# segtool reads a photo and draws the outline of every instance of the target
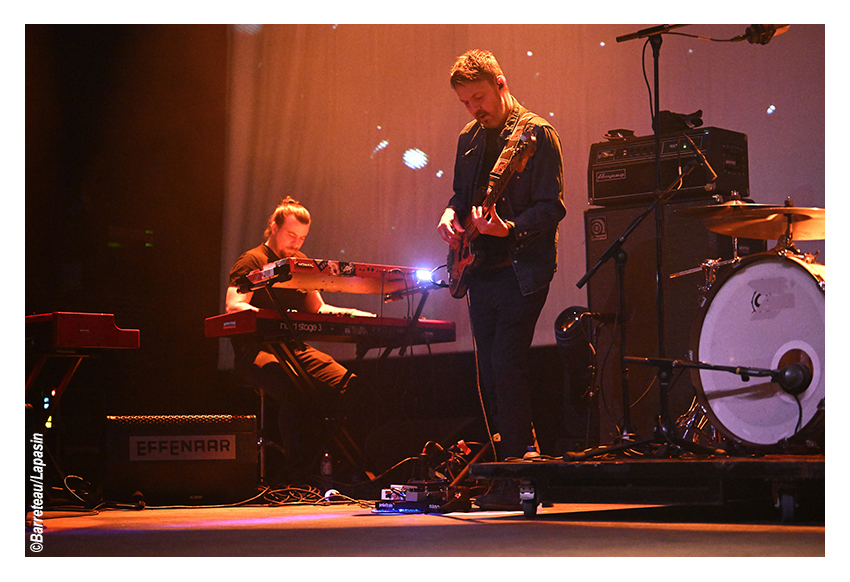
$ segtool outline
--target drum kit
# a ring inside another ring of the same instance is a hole
[[[683,211],[712,231],[733,238],[734,256],[728,260],[707,260],[699,268],[670,275],[676,277],[699,271],[705,272],[706,280],[693,329],[689,362],[675,361],[674,366],[689,367],[696,393],[694,406],[676,422],[681,435],[696,442],[698,433],[705,439],[704,427],[710,422],[710,438],[751,448],[768,450],[821,429],[824,421],[825,378],[825,265],[816,262],[817,256],[800,252],[793,241],[825,239],[825,209],[797,207],[788,199],[784,205],[764,205],[732,200],[725,203],[688,208]],[[737,238],[776,240],[778,244],[772,250],[740,258],[737,254]]]

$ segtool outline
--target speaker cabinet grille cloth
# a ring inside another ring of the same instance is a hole
[[[242,416],[220,415],[177,415],[173,416],[107,416],[107,469],[104,495],[107,501],[131,502],[135,493],[140,491],[148,505],[180,504],[187,505],[230,503],[246,500],[257,493],[258,461],[256,417],[252,415]]]
[[[704,205],[704,200],[667,203],[664,208],[661,278],[662,284],[665,358],[689,360],[690,337],[705,279],[702,271],[670,279],[670,275],[697,268],[708,259],[730,259],[734,256],[732,238],[709,231],[697,220],[682,215],[682,209]],[[628,254],[625,273],[626,329],[626,357],[659,357],[656,291],[656,216],[651,212],[628,238],[622,249]],[[619,432],[622,415],[622,388],[620,366],[620,330],[606,323],[600,330],[597,348],[598,368],[597,384],[601,389],[600,442],[610,442]],[[616,239],[623,235],[634,220],[646,210],[647,206],[591,208],[585,211],[587,269],[593,266]],[[651,386],[657,370],[650,366],[630,365],[628,371],[631,428],[642,438],[651,436],[660,410],[658,384]],[[591,312],[616,314],[618,305],[616,271],[613,259],[606,262],[587,283],[588,305]],[[688,373],[680,375],[670,391],[669,407],[672,420],[688,411],[695,392]],[[765,241],[738,239],[738,251],[741,256],[765,251]]]

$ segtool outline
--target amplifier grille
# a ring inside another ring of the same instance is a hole
[[[135,415],[133,416],[107,416],[108,421],[115,424],[126,425],[152,425],[175,424],[183,425],[226,424],[248,420],[249,421],[257,418],[253,415],[238,416],[234,415]]]

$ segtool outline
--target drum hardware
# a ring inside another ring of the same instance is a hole
[[[720,446],[720,439],[714,426],[710,425],[705,408],[695,399],[689,411],[678,418],[675,424],[670,423],[668,400],[668,396],[674,369],[692,368],[727,372],[739,376],[744,382],[756,377],[766,377],[780,386],[782,390],[792,396],[799,403],[799,396],[809,388],[813,377],[810,367],[800,362],[794,362],[776,369],[768,369],[752,367],[716,365],[704,362],[685,361],[672,359],[627,357],[626,362],[653,366],[658,369],[657,376],[660,389],[660,409],[655,437],[636,442],[629,442],[611,446],[604,446],[578,453],[565,453],[564,460],[583,460],[625,450],[635,449],[650,444],[666,444],[687,452],[712,455],[726,455],[726,450]],[[700,435],[717,445],[698,443]],[[799,406],[798,431],[802,422],[803,406]],[[703,431],[708,424],[710,432],[706,435]]]
[[[674,368],[684,367],[681,361],[661,358],[644,358],[628,357],[627,361],[633,363],[653,366],[657,368],[656,376],[659,384],[659,415],[657,421],[655,439],[648,439],[642,444],[667,444],[682,451],[700,454],[726,454],[725,450],[718,446],[700,444],[693,439],[689,440],[684,436],[680,436],[670,418],[669,407],[669,395]]]
[[[726,451],[719,446],[705,445],[699,443],[694,439],[688,440],[677,433],[677,427],[671,422],[669,413],[668,396],[672,384],[674,368],[681,368],[683,363],[677,360],[655,358],[651,359],[646,358],[625,357],[626,362],[630,363],[651,365],[657,367],[657,377],[660,393],[660,401],[659,414],[654,435],[639,441],[623,441],[616,445],[604,446],[576,453],[567,452],[563,456],[564,461],[579,461],[622,451],[637,450],[650,445],[659,445],[665,447],[671,447],[681,452],[703,455],[725,455]]]
[[[708,259],[703,262],[700,267],[687,270],[672,274],[668,277],[671,279],[684,275],[695,273],[700,271],[704,271],[705,283],[697,288],[705,294],[710,290],[716,279],[716,268],[729,264],[736,264],[740,261],[738,241],[738,237],[732,236],[732,245],[733,255],[732,259],[723,260],[719,258],[717,259]],[[733,201],[740,202],[740,197],[737,193],[733,193]],[[688,209],[685,209],[684,213],[688,214]]]
[[[699,402],[695,396],[688,411],[677,419],[676,424],[676,429],[681,438],[687,441],[698,443],[702,441],[709,443],[721,443],[721,438],[717,430],[710,422],[704,407]]]
[[[705,283],[698,289],[707,294],[716,280],[716,268],[728,264],[737,264],[740,260],[738,253],[738,237],[778,241],[772,252],[787,257],[796,257],[807,263],[814,264],[819,253],[812,254],[802,253],[794,243],[794,239],[801,240],[819,240],[825,238],[825,209],[795,207],[791,199],[787,198],[783,206],[753,204],[734,198],[728,202],[707,206],[687,208],[680,211],[683,215],[699,219],[711,231],[733,237],[733,259],[724,261],[709,259],[703,262],[700,267],[679,272],[670,275],[670,279],[701,271],[705,272]]]
[[[703,271],[705,278],[705,284],[698,286],[699,290],[705,293],[709,291],[716,280],[716,272],[717,268],[728,264],[735,264],[740,261],[736,248],[734,258],[725,260],[717,259],[708,259],[703,262],[700,267],[687,270],[672,274],[668,277],[671,279],[681,276],[698,272]]]
[[[688,360],[626,358],[626,362],[657,366],[660,391],[660,413],[654,438],[601,447],[580,453],[565,453],[564,460],[581,460],[653,444],[667,444],[689,452],[711,455],[757,450],[789,450],[804,440],[803,454],[817,449],[816,439],[810,439],[825,417],[824,330],[825,266],[806,262],[804,258],[769,252],[743,258],[719,280],[702,304],[703,316],[695,322],[694,345]],[[698,403],[674,424],[669,419],[668,396],[674,371],[689,369],[693,374]],[[707,440],[695,429],[703,429],[710,422]],[[751,382],[756,378],[765,378],[767,382]],[[713,365],[709,361],[718,361],[728,365]]]
[[[795,248],[794,250],[781,248],[780,249],[778,244],[777,247],[771,250],[772,253],[788,258],[795,258],[807,264],[818,264],[817,260],[821,251],[817,251],[814,253],[803,253]]]

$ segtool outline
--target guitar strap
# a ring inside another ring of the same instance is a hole
[[[505,170],[508,166],[518,143],[524,131],[526,126],[536,115],[526,110],[518,120],[505,146],[490,173],[491,181],[500,179]]]

